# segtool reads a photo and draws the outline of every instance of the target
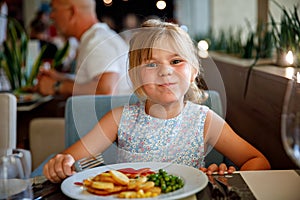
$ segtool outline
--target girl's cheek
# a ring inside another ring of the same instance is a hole
[[[141,73],[141,80],[143,84],[155,83],[156,78],[154,74],[150,71],[149,70],[147,71],[148,70],[143,70]]]
[[[192,79],[195,79],[196,75],[196,70],[194,68],[190,67],[186,67],[184,71],[183,69],[183,72],[182,72],[184,76],[185,76],[188,81],[192,81]]]

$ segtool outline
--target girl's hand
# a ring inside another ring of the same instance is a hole
[[[67,177],[72,175],[76,172],[72,169],[72,167],[75,161],[73,157],[69,154],[58,154],[52,158],[48,161],[44,167],[43,172],[47,179],[54,183],[58,183],[60,182]]]
[[[231,166],[230,165],[228,169],[226,165],[227,164],[222,163],[218,166],[217,164],[212,164],[207,168],[201,168],[199,169],[208,175],[212,175],[214,172],[218,172],[219,175],[224,175],[224,173],[232,174],[235,170],[236,171],[235,167]]]

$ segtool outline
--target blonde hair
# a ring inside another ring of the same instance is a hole
[[[155,19],[151,19],[146,21],[142,24],[142,28],[137,30],[130,41],[129,60],[129,75],[133,85],[136,95],[141,99],[146,99],[146,95],[141,86],[141,80],[139,70],[138,70],[144,60],[150,59],[152,55],[152,49],[162,49],[170,51],[175,52],[184,59],[198,72],[198,77],[203,71],[201,66],[196,47],[192,40],[186,31],[185,31],[176,24],[165,22]],[[207,99],[207,95],[202,89],[198,88],[196,81],[195,81],[190,84],[190,87],[186,94],[184,100],[188,100],[197,103],[201,103]]]

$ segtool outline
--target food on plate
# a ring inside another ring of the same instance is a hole
[[[109,172],[114,180],[121,185],[128,185],[129,183],[129,179],[126,175],[121,172],[114,170],[110,170]]]
[[[93,177],[83,180],[82,184],[87,191],[93,194],[100,195],[115,195],[119,198],[140,198],[155,197],[163,193],[167,193],[179,189],[183,187],[184,183],[182,179],[176,176],[168,174],[167,172],[161,169],[156,173],[150,170],[150,168],[144,168],[136,170],[131,168],[123,168],[125,169],[114,170],[110,170],[99,174]]]
[[[117,170],[127,175],[128,177],[133,178],[140,176],[147,176],[147,175],[155,173],[156,172],[151,171],[151,169],[149,168],[134,169],[132,168],[122,168],[124,169],[119,169]]]
[[[148,181],[152,181],[156,184],[154,185],[160,187],[163,193],[168,193],[174,191],[183,187],[184,186],[184,182],[183,181],[180,177],[169,174],[165,171],[162,169],[160,169],[158,173],[152,174],[147,177],[148,179]]]

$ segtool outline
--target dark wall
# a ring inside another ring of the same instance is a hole
[[[156,2],[159,0],[129,0],[125,1],[121,0],[113,0],[113,4],[110,6],[105,6],[103,2],[104,1],[96,1],[97,7],[96,9],[99,20],[103,16],[109,16],[113,18],[117,26],[117,29],[122,29],[122,20],[126,14],[130,13],[134,13],[142,20],[146,19],[147,17],[151,15],[155,15],[166,20],[167,21],[172,21],[173,19],[173,0],[165,0],[167,4],[167,6],[164,10],[160,10],[156,8]]]
[[[23,25],[24,25],[23,14],[23,0],[5,0],[6,4],[7,2],[8,10],[8,14],[10,17],[14,17],[15,18]]]

